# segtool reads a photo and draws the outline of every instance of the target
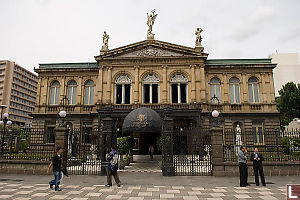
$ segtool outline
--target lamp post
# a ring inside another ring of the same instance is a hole
[[[3,129],[1,143],[1,156],[3,156],[4,152],[4,139],[6,132],[6,125],[11,125],[12,123],[8,118],[8,113],[4,113],[3,115],[3,119],[1,114],[1,118],[0,125],[3,125]],[[10,151],[11,153],[11,150]]]
[[[61,122],[59,124],[60,127],[66,127],[65,118],[67,114],[66,111],[63,110],[59,112],[58,115],[61,120]]]
[[[219,117],[220,113],[218,110],[213,110],[211,114],[212,118],[213,116],[212,121],[212,126],[215,127],[216,127],[221,125],[221,122],[218,117]],[[211,101],[215,101],[215,99],[218,103],[217,104],[219,109],[219,106],[220,102],[218,98],[214,93],[213,97],[211,97]]]

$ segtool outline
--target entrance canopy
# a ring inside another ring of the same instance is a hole
[[[138,132],[141,133],[145,132],[150,133],[161,133],[162,123],[161,117],[158,114],[158,113],[153,110],[149,108],[143,107],[140,108],[136,109],[129,113],[124,120],[122,129],[124,133]]]

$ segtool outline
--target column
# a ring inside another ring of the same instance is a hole
[[[77,96],[76,100],[77,98],[79,102],[78,102],[80,105],[83,104],[83,97],[82,99],[83,96],[82,91],[82,87],[84,87],[82,84],[82,78],[84,77],[80,76],[78,80]]]
[[[178,103],[181,103],[181,97],[180,99],[181,96],[180,83],[177,84],[178,94]]]
[[[162,102],[163,104],[167,104],[168,103],[167,86],[167,66],[162,66],[163,70],[163,74],[162,89]]]
[[[125,84],[122,84],[122,100],[121,104],[124,104],[125,102]]]
[[[206,83],[205,76],[204,65],[201,65],[200,70],[200,96],[201,102],[206,102],[206,94],[205,96],[206,89],[205,87]]]
[[[195,75],[196,77],[195,70],[195,65],[191,65],[191,73],[192,77],[190,78],[192,78],[191,83],[191,100],[192,104],[194,102],[196,102],[196,88]],[[186,94],[188,94],[187,92]]]
[[[221,86],[220,84],[221,90],[221,95],[220,104],[222,100],[222,92],[224,95],[223,99],[224,98],[223,102],[225,103],[229,103],[230,102],[229,93],[229,87],[227,79],[227,75],[225,74],[223,74],[223,82],[221,79]],[[223,91],[222,88],[222,81],[224,85],[223,86]]]
[[[54,129],[55,135],[55,151],[57,147],[62,147],[63,151],[62,159],[62,169],[66,171],[67,163],[68,145],[67,133],[67,129],[64,127],[57,127]]]
[[[149,86],[149,90],[150,94],[149,92],[150,97],[150,101],[149,102],[151,105],[152,101],[152,83],[150,83]]]
[[[110,103],[112,103],[111,98],[111,92],[112,80],[112,76],[111,78],[112,74],[112,67],[107,67],[107,96],[106,103],[112,104]]]
[[[246,73],[243,73],[242,76],[242,87],[241,94],[242,100],[241,98],[241,103],[247,103],[249,102],[248,95],[247,81],[246,77]]]
[[[139,66],[134,66],[135,75],[134,80],[134,93],[133,97],[134,99],[134,103],[138,103],[139,101]]]
[[[41,83],[42,83],[42,77],[39,77],[38,80],[38,84],[36,97],[36,101],[39,106],[41,105],[41,101],[40,103],[41,99],[41,93],[42,87],[43,87]],[[35,110],[35,112],[41,112],[39,110]]]
[[[59,102],[58,101],[59,105],[61,103],[61,99],[66,95],[65,92],[65,81],[66,77],[64,75],[63,78],[61,82],[62,82],[60,90],[60,94],[59,97],[60,95]],[[65,102],[66,104],[68,103],[66,102]]]
[[[224,159],[223,147],[222,140],[222,131],[223,131],[221,127],[214,127],[210,129],[211,135],[211,151],[212,157],[211,157],[213,165],[213,169],[212,172],[213,176],[225,176]]]
[[[98,99],[96,99],[96,103],[97,102],[103,103],[102,102],[103,95],[102,97],[103,89],[103,67],[101,66],[99,67],[98,80],[98,88],[97,86],[98,90],[97,92],[98,96]]]
[[[275,90],[274,86],[273,73],[268,73],[269,78],[270,82],[270,96],[269,94],[270,99],[270,103],[274,103],[275,101]]]

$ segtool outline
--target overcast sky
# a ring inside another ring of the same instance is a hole
[[[141,41],[146,39],[147,27],[146,23],[147,19],[146,13],[155,8],[158,14],[153,29],[155,39],[186,46],[194,47],[195,39],[195,29],[200,26],[203,30],[202,35],[203,39],[202,43],[210,58],[264,58],[275,52],[282,53],[300,53],[300,0],[294,0],[182,0],[122,0],[118,1],[112,0],[0,0],[0,59],[16,61],[20,65],[32,71],[40,63],[73,62],[93,62],[101,47],[103,31],[107,31],[110,36],[109,43],[110,49]]]

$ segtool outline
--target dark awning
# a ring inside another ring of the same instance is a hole
[[[129,113],[124,120],[122,129],[124,133],[140,132],[159,133],[161,132],[162,125],[162,121],[160,115],[159,117],[158,113],[153,110],[149,108],[143,107],[136,109]]]

